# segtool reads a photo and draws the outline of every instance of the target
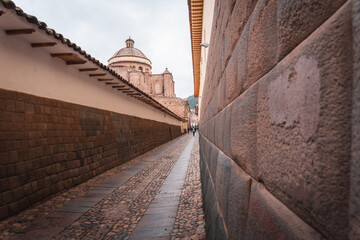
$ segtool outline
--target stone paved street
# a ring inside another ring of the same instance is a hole
[[[0,223],[0,239],[205,239],[205,234],[201,195],[201,187],[199,173],[198,138],[191,135],[185,135],[161,146],[118,167],[112,169],[80,185],[59,194],[15,216],[8,218]]]

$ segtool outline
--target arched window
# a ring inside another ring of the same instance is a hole
[[[140,71],[142,71],[143,69],[140,65],[138,69]]]

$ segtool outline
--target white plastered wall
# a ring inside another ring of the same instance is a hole
[[[29,41],[25,38],[17,36],[8,36],[0,27],[0,88],[63,101],[106,110],[119,113],[157,121],[175,125],[182,126],[182,122],[175,118],[140,101],[114,89],[102,82],[97,81],[97,78],[93,78],[89,77],[89,72],[78,72],[79,65],[67,65],[63,60],[51,57],[48,51],[43,50],[43,48],[32,48]]]

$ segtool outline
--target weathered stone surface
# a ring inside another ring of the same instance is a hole
[[[333,14],[338,10],[340,6],[346,2],[345,0],[334,0],[329,2],[320,0],[307,0],[303,1],[291,0],[279,0],[277,10],[277,20],[279,35],[279,60],[284,57],[305,39]]]
[[[240,51],[234,51],[227,65],[224,75],[225,88],[221,97],[222,97],[226,105],[227,105],[231,102],[240,94],[241,84],[242,83],[240,77],[239,79],[238,62],[240,59],[239,54]],[[244,57],[242,56],[241,60]],[[246,56],[245,54],[245,58],[246,60]],[[243,46],[245,45],[240,45]]]
[[[352,17],[353,27],[353,47],[354,51],[353,62],[353,85],[352,128],[352,154],[351,169],[350,192],[350,204],[349,208],[350,224],[350,229],[349,238],[353,240],[360,239],[360,170],[360,2],[354,0],[352,1],[353,7]]]
[[[256,5],[253,13],[250,18],[251,23],[249,31],[248,50],[247,56],[248,62],[248,82],[250,86],[275,66],[278,60],[278,51],[277,46],[278,46],[277,23],[277,2],[274,0],[269,0],[265,1],[258,1]]]
[[[224,125],[222,126],[223,136],[223,146],[222,150],[226,155],[231,156],[231,130],[232,112],[234,104],[232,103],[225,108],[225,114]]]
[[[352,56],[351,51],[351,5],[347,3],[288,56],[279,63],[277,67],[260,80],[258,95],[257,142],[257,149],[259,176],[269,191],[279,199],[300,217],[320,231],[326,237],[346,238],[348,230],[348,215],[350,144]]]
[[[211,144],[210,149],[210,155],[208,161],[208,166],[211,176],[213,180],[214,181],[215,181],[217,169],[217,164],[219,152],[219,150],[215,145]]]
[[[226,80],[226,73],[224,73],[223,76],[220,81],[218,86],[216,90],[216,94],[214,94],[217,99],[216,104],[217,102],[217,108],[215,112],[216,115],[219,112],[227,105],[226,100],[226,89],[227,85]]]
[[[214,118],[210,119],[207,123],[206,129],[207,128],[205,137],[210,141],[214,143],[215,141],[215,119]]]
[[[216,219],[215,224],[215,238],[212,239],[217,240],[226,240],[228,239],[226,227],[224,223],[224,222],[223,218],[221,214],[219,214]],[[210,238],[211,240],[211,237]]]
[[[317,60],[314,58],[301,56],[292,66],[280,73],[274,80],[270,82],[268,87],[269,111],[271,124],[278,125],[284,125],[285,128],[292,128],[299,122],[301,133],[305,141],[306,141],[315,136],[318,128],[320,113],[320,71]]]
[[[214,130],[215,134],[215,139],[214,143],[219,149],[223,149],[224,147],[224,145],[223,144],[225,135],[224,137],[225,132],[223,129],[225,125],[225,110],[221,110],[214,118],[215,123]]]
[[[251,185],[251,180],[250,176],[243,171],[239,166],[232,161],[231,168],[227,198],[227,211],[223,213],[228,232],[229,239],[245,239],[245,233],[248,211],[248,207],[249,197]]]
[[[251,187],[251,191],[248,214],[245,239],[282,239],[286,240],[293,239],[323,239],[321,235],[304,222],[284,205],[267,191],[262,184],[257,183],[253,183]]]
[[[257,1],[239,0],[241,1],[222,1],[224,2],[228,2],[228,7],[231,15],[228,20],[226,29],[225,34],[224,42],[225,48],[225,65],[229,58],[234,56],[234,49],[240,37],[243,33],[244,28],[249,18],[252,13]]]
[[[257,175],[257,158],[256,154],[257,138],[256,132],[257,106],[257,95],[258,83],[249,88],[246,92],[240,96],[234,101],[233,106],[231,120],[231,138],[230,142],[231,148],[231,155],[235,162],[247,172],[256,179]]]
[[[223,215],[228,212],[228,201],[227,201],[229,190],[230,184],[231,162],[233,161],[221,152],[219,152],[217,162],[216,172],[216,176],[214,179],[215,189],[216,193],[216,197],[221,211]]]

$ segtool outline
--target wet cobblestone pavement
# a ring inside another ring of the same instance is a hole
[[[155,224],[163,222],[172,222],[171,229],[167,226],[167,230],[173,234],[154,239],[204,239],[204,225],[201,197],[201,188],[199,176],[198,141],[188,134],[161,146],[120,166],[112,169],[86,182],[59,194],[17,215],[0,222],[0,239],[128,239],[146,212],[152,211],[151,206],[157,203],[162,188],[173,185],[165,185],[169,180],[168,175],[176,175],[179,161],[186,151],[191,152],[190,163],[188,159],[182,159],[187,161],[186,169],[182,169],[186,173],[185,182],[176,181],[180,188],[178,198],[173,215],[159,215],[163,218],[151,222]],[[151,237],[145,236],[137,239],[151,239]]]

